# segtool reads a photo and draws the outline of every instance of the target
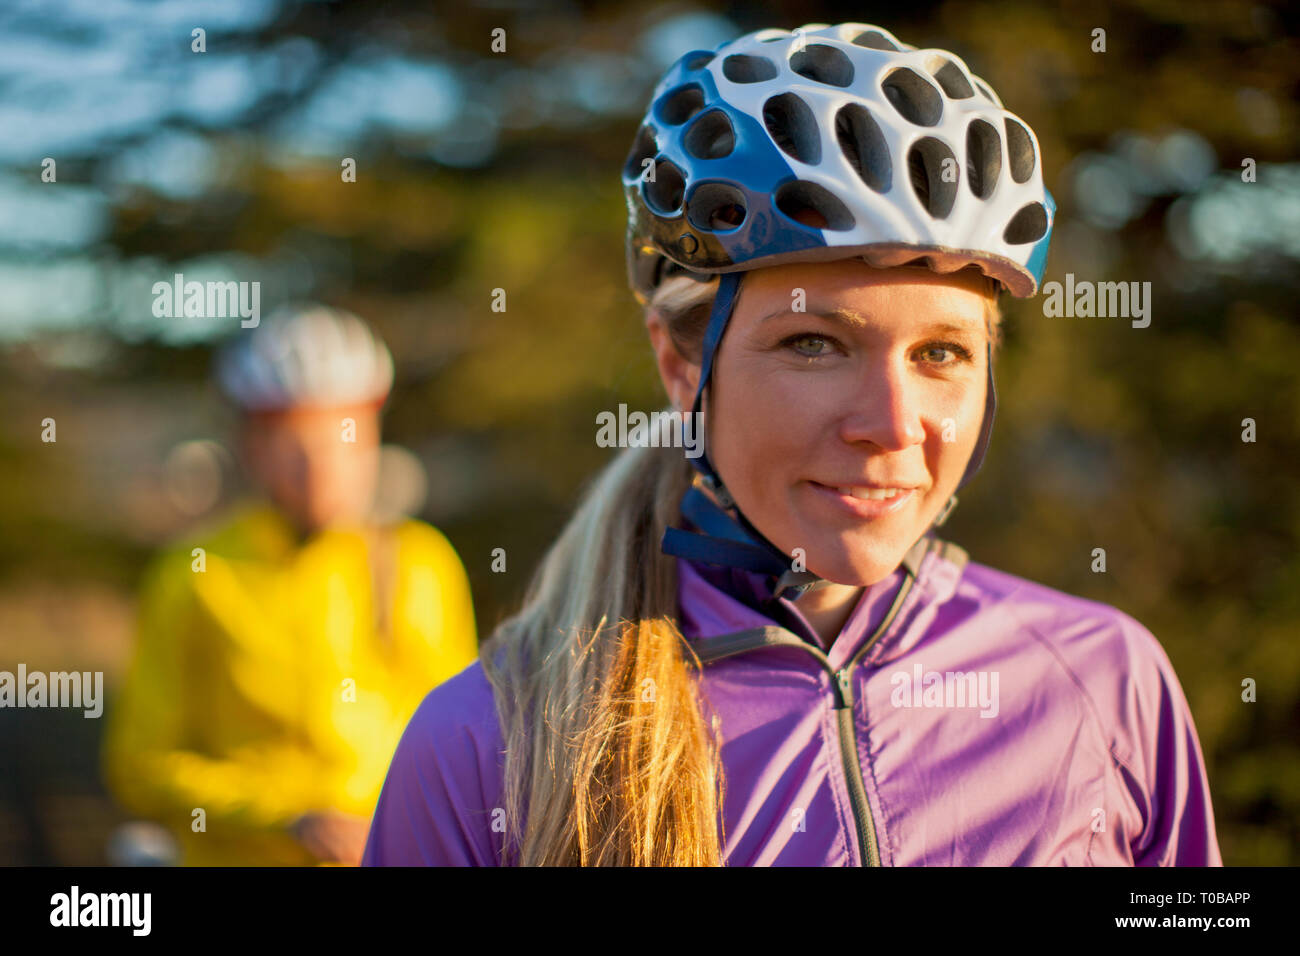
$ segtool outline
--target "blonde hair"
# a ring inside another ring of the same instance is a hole
[[[576,511],[537,569],[519,613],[502,624],[481,649],[480,660],[493,688],[505,744],[503,864],[721,866],[724,835],[718,831],[724,786],[715,722],[706,721],[698,686],[699,665],[679,629],[676,560],[659,550],[665,528],[677,522],[680,500],[692,481],[692,468],[679,448],[626,448],[595,478]],[[679,353],[697,363],[717,281],[700,282],[681,275],[664,279],[647,308],[660,314]],[[997,305],[990,297],[990,331],[997,329]]]

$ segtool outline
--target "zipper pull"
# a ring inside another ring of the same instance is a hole
[[[839,688],[842,708],[852,708],[854,701],[851,668],[847,667],[836,672],[837,683]]]

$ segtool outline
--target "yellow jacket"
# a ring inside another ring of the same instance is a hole
[[[211,538],[162,554],[144,576],[135,661],[108,717],[103,756],[105,780],[120,803],[134,813],[169,825],[179,838],[185,863],[203,865],[295,865],[315,862],[284,828],[301,813],[329,809],[370,817],[399,737],[423,695],[476,660],[477,644],[468,579],[455,551],[441,533],[424,523],[409,520],[384,531],[324,530],[299,547],[286,520],[268,506],[247,507]]]

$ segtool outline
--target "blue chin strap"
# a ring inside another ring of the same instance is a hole
[[[784,596],[788,590],[798,595],[820,579],[810,573],[792,571],[792,560],[758,532],[740,512],[708,457],[707,428],[702,454],[690,460],[702,477],[703,483],[713,494],[712,498],[696,484],[687,490],[681,504],[682,515],[703,533],[670,527],[665,530],[661,546],[664,553],[704,563],[741,569],[777,577],[780,583],[773,591]],[[701,373],[691,413],[699,421],[704,391],[711,379],[716,352],[738,297],[742,272],[722,273],[703,341]]]
[[[774,597],[793,599],[824,582],[812,572],[793,570],[793,561],[756,529],[740,511],[708,457],[707,428],[701,454],[691,460],[713,497],[694,485],[686,491],[681,504],[681,514],[701,532],[667,527],[660,546],[663,553],[697,562],[755,572],[775,578],[772,591]],[[722,273],[703,341],[701,374],[691,412],[699,422],[704,391],[711,379],[716,352],[737,300],[743,271]],[[962,487],[978,472],[990,437],[996,402],[992,373],[991,341],[988,347],[988,378],[985,409],[978,441],[958,488]],[[926,536],[945,522],[958,502],[955,493],[921,538]]]

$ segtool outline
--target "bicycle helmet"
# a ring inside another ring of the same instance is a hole
[[[241,334],[219,354],[216,379],[225,395],[246,411],[269,411],[298,406],[331,406],[383,400],[392,387],[393,365],[390,352],[361,319],[349,312],[316,304],[283,306],[248,334]]]
[[[628,214],[627,269],[634,296],[645,306],[664,277],[678,272],[703,281],[721,275],[704,340],[701,375],[693,409],[697,413],[745,270],[781,263],[859,258],[878,268],[919,263],[941,274],[975,266],[1015,298],[1033,296],[1042,281],[1056,204],[1043,183],[1039,146],[1030,127],[1004,107],[994,91],[950,51],[910,47],[876,25],[848,23],[756,31],[710,51],[695,50],[680,57],[656,87],[622,172]],[[818,579],[809,574],[791,577],[789,558],[762,536],[738,510],[708,457],[706,451],[692,460],[722,507],[692,488],[682,509],[703,535],[670,528],[663,544],[666,553],[774,574],[799,591]],[[990,347],[987,398],[980,436],[960,484],[964,487],[982,463],[996,406]],[[943,523],[956,502],[955,494],[929,530]]]

